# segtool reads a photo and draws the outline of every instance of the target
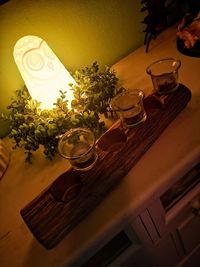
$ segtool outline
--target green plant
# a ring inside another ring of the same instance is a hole
[[[77,85],[70,84],[71,87],[74,93],[75,98],[72,102],[72,107],[80,111],[87,110],[94,111],[100,114],[104,114],[106,118],[110,113],[112,116],[112,111],[110,107],[110,102],[115,95],[122,92],[123,88],[119,86],[119,80],[113,71],[111,71],[109,67],[106,67],[105,70],[100,70],[96,61],[90,67],[86,67],[75,71],[74,75],[74,79],[76,80]]]
[[[15,142],[14,148],[19,147],[24,148],[26,156],[26,161],[31,162],[33,153],[35,151],[42,145],[44,149],[44,153],[47,158],[52,159],[57,152],[57,145],[60,136],[68,130],[72,128],[81,127],[89,128],[95,135],[97,139],[106,129],[104,122],[100,120],[99,114],[110,112],[110,102],[113,96],[114,96],[123,89],[118,87],[118,79],[113,72],[112,73],[108,67],[103,71],[99,71],[99,67],[97,63],[93,63],[91,67],[76,71],[74,77],[77,83],[75,86],[71,85],[75,99],[71,102],[72,107],[69,111],[65,92],[60,91],[60,96],[54,104],[54,108],[51,110],[41,110],[40,103],[31,98],[26,88],[16,90],[15,95],[11,98],[11,103],[8,107],[9,115],[1,114],[0,119],[9,121],[11,130],[9,135]]]
[[[26,157],[26,161],[31,162],[33,153],[38,149],[41,144],[44,148],[44,153],[47,158],[52,159],[55,155],[57,151],[57,147],[59,136],[69,129],[77,127],[85,127],[91,129],[97,138],[105,129],[104,122],[100,121],[97,113],[91,111],[77,112],[73,109],[68,111],[67,105],[66,94],[65,92],[61,92],[60,98],[58,98],[55,104],[55,108],[51,110],[40,110],[40,103],[39,103],[31,98],[26,88],[17,90],[15,95],[12,99],[11,103],[8,107],[11,113],[7,116],[2,114],[0,119],[9,120],[11,130],[9,137],[13,138],[15,142],[14,148],[21,147],[25,150]]]

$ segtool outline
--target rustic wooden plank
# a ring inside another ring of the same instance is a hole
[[[147,114],[147,120],[143,123],[132,129],[122,129],[120,123],[116,123],[99,141],[98,150],[99,157],[98,162],[93,169],[83,172],[77,171],[72,169],[58,177],[53,184],[46,189],[37,197],[20,211],[24,220],[35,237],[42,245],[48,249],[53,248],[61,240],[93,209],[99,204],[102,200],[120,181],[130,170],[140,158],[150,147],[169,124],[180,112],[187,104],[191,98],[191,91],[181,84],[174,93],[164,96],[160,96],[152,95],[144,99],[144,103]]]

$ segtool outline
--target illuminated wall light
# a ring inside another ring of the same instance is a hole
[[[67,91],[68,107],[71,108],[71,101],[74,97],[73,98],[73,93],[70,89],[68,84],[71,83],[75,84],[75,80],[73,78],[57,57],[48,45],[44,40],[36,36],[25,36],[20,39],[16,42],[14,49],[14,58],[18,68],[27,88],[32,98],[40,102],[41,102],[41,109],[53,109],[53,104],[60,95],[59,90]]]

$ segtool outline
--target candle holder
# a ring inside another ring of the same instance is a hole
[[[83,128],[75,128],[66,132],[61,138],[58,143],[58,151],[61,156],[69,160],[73,168],[76,170],[86,171],[92,168],[95,164],[97,160],[98,156],[95,147],[95,138],[93,134],[90,130]]]
[[[143,103],[144,93],[143,91],[136,89],[132,90],[128,90],[120,94],[119,94],[112,100],[111,105],[112,109],[117,112],[121,120],[122,124],[124,128],[131,128],[145,121],[147,116],[144,107]]]
[[[54,182],[23,208],[20,212],[26,224],[37,239],[45,248],[50,249],[57,245],[64,237],[78,225],[129,172],[142,156],[151,146],[165,129],[187,105],[191,98],[191,91],[181,83],[178,89],[174,93],[163,96],[157,94],[153,94],[144,98],[145,113],[147,113],[147,119],[137,127],[122,129],[121,125],[121,121],[117,121],[106,133],[102,135],[96,143],[98,147],[98,164],[93,168],[97,158],[95,148],[93,134],[89,133],[88,139],[88,130],[80,128],[71,130],[62,137],[60,141],[61,150],[65,159],[69,152],[74,148],[74,139],[76,139],[75,144],[78,144],[83,141],[89,144],[89,148],[80,157],[83,162],[76,162],[79,156],[72,159],[73,168],[79,166],[80,170],[71,169],[57,177]],[[87,173],[81,170],[88,168]],[[67,143],[67,150],[64,144]],[[68,140],[72,137],[73,140]]]
[[[179,85],[178,80],[178,71],[181,65],[181,61],[179,59],[171,58],[166,58],[154,62],[147,67],[146,72],[151,76],[152,84],[153,82],[154,91],[159,94],[167,94],[173,92],[177,89]]]

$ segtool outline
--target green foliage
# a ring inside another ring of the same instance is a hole
[[[26,161],[31,162],[33,152],[36,151],[41,144],[44,149],[44,153],[47,158],[51,159],[56,155],[59,137],[71,128],[82,127],[89,128],[95,135],[97,139],[106,129],[104,122],[100,121],[99,114],[107,114],[110,110],[109,106],[112,98],[123,89],[117,87],[118,83],[118,79],[113,72],[112,73],[108,67],[103,71],[99,71],[99,67],[97,63],[93,63],[91,67],[76,71],[74,77],[78,85],[70,85],[74,93],[75,100],[71,101],[72,109],[69,111],[66,98],[66,92],[60,91],[60,96],[54,104],[54,108],[51,110],[41,110],[40,103],[31,98],[26,88],[17,90],[11,100],[11,104],[7,107],[10,111],[9,115],[1,114],[0,119],[7,120],[9,121],[11,130],[9,136],[15,140],[15,147],[22,147],[25,151],[26,157]]]
[[[119,80],[113,71],[111,71],[109,67],[106,67],[105,70],[101,71],[96,61],[90,67],[86,67],[82,69],[76,70],[74,74],[74,78],[77,84],[75,85],[72,84],[70,85],[74,93],[75,100],[72,101],[72,106],[76,109],[80,111],[87,110],[94,111],[100,114],[104,114],[107,118],[108,113],[111,112],[110,102],[115,95],[121,92],[124,89],[118,86]]]
[[[25,150],[26,156],[26,161],[31,162],[33,152],[37,150],[41,144],[44,148],[44,153],[47,158],[52,159],[55,155],[59,138],[63,133],[72,128],[81,127],[85,127],[91,129],[97,138],[105,129],[105,126],[103,122],[99,120],[99,117],[97,113],[90,111],[78,112],[78,113],[73,110],[68,110],[67,106],[67,102],[65,98],[66,94],[65,92],[61,92],[61,96],[57,100],[55,104],[55,108],[51,110],[40,110],[40,103],[31,99],[26,88],[17,90],[15,95],[12,99],[11,103],[8,107],[10,114],[9,116],[2,114],[1,118],[5,120],[9,120],[11,129],[9,136],[14,139],[15,143],[14,148],[21,147]]]

